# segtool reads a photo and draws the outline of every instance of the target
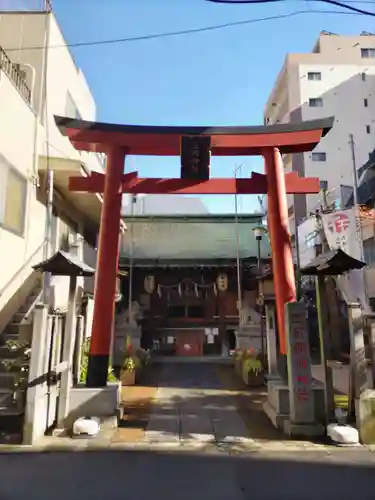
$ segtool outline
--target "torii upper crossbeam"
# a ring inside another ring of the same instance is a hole
[[[105,175],[95,174],[85,179],[70,178],[70,189],[77,191],[104,192],[100,227],[95,291],[94,310],[87,385],[97,387],[106,385],[114,310],[115,288],[119,248],[119,236],[122,193],[184,193],[225,194],[236,193],[243,194],[268,193],[268,220],[272,251],[277,318],[281,352],[286,353],[284,309],[285,304],[296,300],[296,289],[288,221],[287,193],[319,193],[319,178],[300,178],[293,172],[285,175],[281,154],[311,151],[331,129],[334,119],[330,118],[300,123],[252,127],[158,127],[119,125],[84,121],[61,117],[54,117],[61,132],[70,139],[77,150],[102,152],[107,154],[107,165]],[[249,179],[215,179],[201,180],[179,179],[140,179],[135,171],[124,175],[124,162],[126,155],[180,155],[181,139],[188,136],[209,137],[211,154],[222,156],[262,155],[265,160],[265,175],[255,174]]]

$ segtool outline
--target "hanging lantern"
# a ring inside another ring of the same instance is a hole
[[[145,291],[149,294],[151,294],[154,292],[155,288],[155,277],[151,275],[147,276],[146,276],[144,280],[144,287]]]
[[[222,292],[226,291],[228,287],[228,278],[226,274],[224,273],[222,273],[218,275],[216,282],[218,290]]]

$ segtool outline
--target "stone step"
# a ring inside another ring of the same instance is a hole
[[[7,438],[13,435],[17,434],[21,438],[22,434],[23,422],[23,412],[18,409],[13,409],[11,408],[0,413],[0,430],[1,428],[0,438],[1,442],[6,442]]]
[[[3,334],[3,336],[7,338],[10,337],[14,339],[16,335],[18,338],[19,333],[20,323],[15,322],[11,322],[6,328]]]
[[[19,357],[23,354],[24,348],[11,348],[5,345],[0,347],[0,361],[4,359],[15,359]]]
[[[20,362],[22,362],[17,358],[1,358],[0,361],[0,373],[16,373],[20,372],[21,368]]]
[[[9,390],[0,390],[0,415],[2,411],[4,413],[15,408],[16,403],[15,403],[13,395],[13,391]]]
[[[16,382],[18,377],[18,373],[10,372],[0,372],[0,390],[3,389],[13,390],[15,387]]]
[[[22,323],[25,319],[25,314],[26,313],[18,312],[13,316],[12,321],[14,323],[18,323],[18,324]]]

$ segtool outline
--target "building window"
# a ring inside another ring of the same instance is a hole
[[[368,107],[368,100],[366,97],[364,100],[364,107]]]
[[[27,187],[27,181],[0,155],[0,226],[22,237],[24,231],[26,207]]]
[[[366,73],[361,73],[361,75],[362,81],[366,81]]]
[[[371,133],[371,129],[370,125],[366,125],[366,133],[369,134]]]
[[[375,242],[374,237],[372,237],[368,239],[363,241],[364,259],[367,265],[374,265],[375,263]]]
[[[323,99],[321,98],[310,98],[309,101],[309,107],[323,107]]]
[[[70,93],[68,91],[67,93],[65,109],[65,116],[69,118],[78,119],[82,119],[81,115]]]
[[[361,48],[361,57],[364,58],[375,58],[375,48]]]
[[[313,81],[321,81],[321,73],[319,72],[308,72],[307,75],[308,80]]]
[[[326,153],[324,152],[313,152],[312,155],[312,161],[317,162],[325,162],[326,160]]]

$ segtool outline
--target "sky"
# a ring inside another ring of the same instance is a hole
[[[322,10],[341,10],[318,1],[295,0],[259,5],[220,5],[198,0],[53,0],[53,7],[68,44],[126,38],[207,27],[234,22],[251,21],[240,25],[197,33],[126,42],[71,48],[76,62],[83,71],[97,104],[97,120],[115,123],[149,125],[263,125],[263,109],[278,73],[288,52],[310,52],[321,30],[325,30],[340,34],[358,34],[362,31],[375,31],[375,18],[370,16],[330,14]],[[125,169],[137,169],[142,177],[179,177],[180,158],[160,157],[129,157]],[[234,169],[239,168],[239,176],[249,176],[251,171],[263,171],[262,159],[258,157],[212,157],[211,172],[213,177],[233,177]],[[211,212],[234,212],[234,196],[203,196],[204,201]],[[240,212],[250,212],[260,209],[257,196],[241,196],[238,201]],[[351,5],[375,12],[375,1],[359,2],[352,0]],[[306,13],[267,21],[252,22],[257,19],[290,14],[297,11]]]

